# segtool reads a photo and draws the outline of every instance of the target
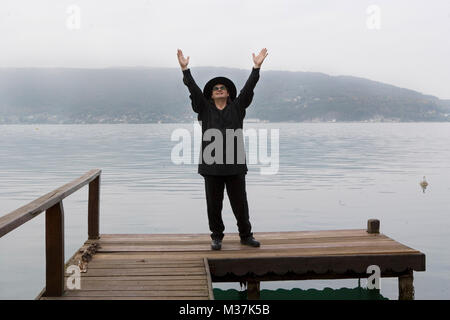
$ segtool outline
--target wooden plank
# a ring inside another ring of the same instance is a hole
[[[309,243],[332,242],[348,242],[371,241],[375,242],[382,241],[388,241],[395,242],[395,241],[385,236],[382,235],[373,239],[366,237],[359,236],[349,237],[350,236],[342,237],[333,237],[311,238],[283,239],[274,239],[268,238],[260,241],[263,244],[282,244]],[[169,246],[177,245],[175,246],[191,245],[210,245],[210,240],[192,240],[186,241],[172,240],[153,240],[149,239],[147,240],[131,240],[127,241],[123,240],[100,240],[99,245],[103,246],[120,245],[143,246],[141,245],[156,246]],[[231,240],[226,239],[223,243],[236,244],[240,244],[240,240],[237,239]]]
[[[173,275],[173,277],[170,275],[157,275],[154,277],[146,277],[141,275],[133,276],[126,275],[124,276],[114,276],[84,277],[84,273],[82,272],[81,281],[93,282],[100,281],[107,281],[111,283],[115,283],[115,281],[125,282],[130,284],[145,285],[164,283],[169,285],[177,283],[182,284],[189,284],[206,283],[206,278],[201,275]]]
[[[201,285],[197,284],[181,285],[177,283],[170,285],[163,284],[157,285],[158,284],[146,285],[129,285],[125,283],[110,284],[105,281],[87,282],[82,281],[81,286],[81,290],[102,291],[166,291],[187,291],[191,290],[198,291],[203,291],[206,293],[208,290],[205,284]],[[66,288],[66,292],[71,291]]]
[[[61,201],[65,198],[85,185],[100,175],[101,171],[100,169],[94,169],[89,171],[80,177],[50,192],[27,204],[1,217],[0,218],[0,237],[1,237],[28,221],[32,219],[44,211],[50,208]]]
[[[149,258],[156,263],[156,261],[163,263],[167,259],[173,260],[174,259],[180,259],[180,261],[188,261],[197,260],[199,258],[188,255],[180,255],[179,253],[167,252],[169,253],[153,252],[148,252],[144,253],[140,252],[129,252],[131,253],[123,252],[110,252],[106,253],[96,253],[92,261],[104,263],[109,263],[110,260],[116,263],[127,263],[129,260],[134,262],[138,260],[145,259]]]
[[[164,268],[138,269],[89,269],[89,267],[87,272],[83,274],[84,277],[99,276],[120,276],[143,275],[149,276],[158,275],[205,275],[205,269],[196,269],[178,268],[174,270],[175,268],[168,269]]]
[[[64,291],[64,211],[62,202],[59,202],[48,209],[45,215],[45,225],[46,230],[45,234],[46,242],[46,289],[45,296],[61,296]]]
[[[42,297],[41,300],[208,300],[208,296],[191,296],[185,297],[181,296],[179,297],[169,296],[147,297],[127,297],[123,296],[113,297],[84,297],[66,296],[61,297]]]
[[[368,236],[352,235],[337,236],[329,235],[321,237],[304,237],[282,238],[281,237],[275,238],[270,238],[258,239],[263,243],[281,243],[298,242],[307,243],[311,242],[344,241],[391,241],[398,242],[382,234]],[[187,239],[183,240],[177,239],[153,239],[101,239],[97,242],[100,245],[130,244],[145,245],[176,245],[181,246],[185,245],[208,244],[212,241],[209,239]],[[224,238],[223,243],[239,243],[240,239],[228,239]]]
[[[313,242],[305,243],[301,242],[293,243],[276,243],[270,244],[261,242],[261,247],[257,250],[263,250],[273,248],[273,249],[282,248],[299,248],[308,247],[351,246],[360,247],[366,245],[384,247],[395,245],[406,248],[410,248],[395,241],[387,240],[381,240],[379,241],[359,241],[355,242],[349,241],[339,242],[341,241],[321,242]],[[119,250],[122,251],[166,251],[185,251],[204,250],[211,251],[210,243],[203,243],[205,244],[193,245],[188,244],[182,245],[142,245],[124,244],[102,245],[98,248],[98,252],[113,251]],[[225,250],[235,250],[248,249],[252,247],[245,246],[239,243],[235,243],[223,242],[222,245]]]
[[[204,290],[199,291],[197,290],[188,290],[182,291],[178,290],[164,291],[155,291],[151,290],[145,291],[131,291],[113,290],[109,291],[99,290],[69,290],[71,291],[66,291],[64,296],[69,297],[158,297],[162,296],[169,297],[185,297],[194,296],[198,297],[203,296],[208,297],[208,292]]]
[[[290,243],[270,243],[262,242],[260,247],[256,250],[287,249],[322,247],[350,247],[377,246],[381,248],[396,246],[406,249],[411,249],[411,248],[397,242],[389,240],[382,240],[378,241],[359,241],[355,242],[351,241],[337,242],[339,241],[325,242],[309,242],[302,243],[298,242]],[[142,245],[126,244],[102,245],[98,250],[98,252],[130,251],[128,252],[139,251],[158,252],[183,251],[187,252],[194,251],[211,251],[211,247],[209,243],[205,244],[195,245]],[[222,247],[224,251],[231,250],[255,250],[255,248],[249,247],[236,242],[237,243],[222,243]]]
[[[149,255],[144,258],[136,259],[131,256],[127,255],[123,257],[115,253],[105,254],[109,259],[105,259],[101,254],[96,253],[92,259],[89,263],[94,263],[92,264],[99,263],[108,263],[124,264],[122,263],[153,265],[159,265],[164,264],[162,265],[192,264],[196,264],[201,265],[198,259],[193,258],[179,259],[175,260],[175,258],[171,258],[161,259],[154,258],[152,254]]]
[[[134,264],[132,263],[128,264],[124,263],[120,264],[112,263],[92,263],[91,261],[88,265],[89,269],[140,269],[163,268],[169,269],[176,268],[198,268],[203,267],[203,265],[197,264],[185,264],[181,263],[177,264],[166,264],[162,263],[156,264]]]
[[[285,236],[283,235],[291,236],[297,234],[316,234],[339,233],[356,233],[363,234],[367,233],[367,229],[346,229],[324,230],[302,230],[280,231],[269,231],[255,232],[254,235],[269,236],[278,235]],[[171,237],[175,236],[186,237],[209,237],[209,233],[150,233],[152,234],[147,233],[141,234],[137,233],[129,234],[122,233],[110,234],[104,233],[100,236],[105,237],[113,238],[118,237],[130,238],[149,237]],[[239,236],[239,234],[235,232],[224,233],[226,237],[231,236]]]
[[[143,281],[160,281],[165,283],[171,281],[201,281],[201,280],[205,281],[205,275],[152,275],[150,279],[149,276],[137,275],[112,276],[105,275],[103,276],[97,276],[85,277],[83,272],[81,280],[82,281],[138,281],[142,282]]]
[[[351,240],[373,241],[384,239],[394,240],[383,234],[366,234],[368,235],[350,234],[340,235],[326,234],[328,235],[314,236],[304,236],[300,235],[289,237],[258,237],[258,240],[263,241],[319,241],[334,240],[338,241]],[[211,239],[206,237],[202,238],[182,239],[175,237],[171,238],[132,238],[128,239],[118,238],[100,238],[97,242],[106,244],[123,243],[140,243],[147,244],[168,243],[173,244],[206,243],[211,242]],[[224,237],[223,241],[234,243],[240,241],[240,238],[236,237]]]
[[[289,239],[308,239],[333,238],[358,237],[366,239],[387,238],[387,236],[383,234],[370,234],[366,232],[348,233],[336,233],[328,232],[326,233],[308,234],[299,233],[288,235],[255,234],[255,238],[262,239],[284,240]],[[132,237],[128,238],[124,237],[105,237],[102,235],[99,241],[108,242],[163,242],[167,241],[180,242],[200,242],[211,241],[209,235],[206,235],[194,237],[181,237],[174,235],[171,237],[168,236],[160,237],[150,235],[147,237]],[[239,235],[234,235],[225,236],[223,240],[230,241],[240,241]]]
[[[158,287],[175,288],[179,287],[188,286],[206,288],[208,284],[206,279],[190,280],[149,280],[153,277],[147,277],[146,280],[91,280],[91,277],[83,277],[81,280],[81,286],[82,290],[94,287],[96,288],[99,287],[113,287],[118,286],[123,287],[133,286],[137,288],[140,287]],[[112,279],[119,279],[121,278],[115,277]]]
[[[368,238],[372,238],[382,236],[382,234],[370,234],[364,229],[350,229],[346,230],[328,230],[306,231],[269,232],[255,232],[254,234],[255,238],[261,239],[270,238],[274,239],[279,238],[283,239],[308,238],[332,237],[349,236],[364,236]],[[100,239],[105,241],[112,240],[126,240],[124,241],[133,240],[158,240],[162,241],[179,239],[180,241],[193,240],[211,240],[210,235],[204,233],[202,234],[101,234]],[[239,233],[225,233],[224,240],[239,240]]]
[[[381,251],[393,249],[406,252],[417,251],[394,241],[368,242],[356,242],[358,243],[346,242],[316,243],[304,244],[299,243],[295,244],[281,244],[265,245],[262,243],[260,248],[254,248],[237,244],[223,243],[221,252],[228,251],[257,251],[280,250],[315,250],[334,250],[338,251],[351,249],[355,252],[359,252],[359,250],[371,249],[375,248]],[[101,246],[98,250],[99,253],[104,252],[169,252],[207,251],[207,252],[211,251],[210,245],[179,246],[127,246],[129,245]]]
[[[90,263],[95,264],[105,263],[112,264],[123,264],[144,265],[150,266],[159,265],[175,266],[179,264],[186,265],[194,265],[201,266],[202,264],[196,259],[175,260],[171,260],[143,259],[109,259],[106,261],[101,259],[94,255]]]

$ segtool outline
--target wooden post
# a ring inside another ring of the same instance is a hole
[[[88,240],[94,240],[99,239],[99,216],[100,194],[100,174],[98,177],[89,183],[89,189],[88,212]]]
[[[46,222],[46,293],[45,295],[49,297],[56,297],[61,296],[64,292],[64,213],[62,201],[61,201],[46,210],[45,218]]]
[[[369,219],[368,221],[367,228],[367,232],[371,234],[377,234],[379,233],[380,225],[380,221],[377,219]]]
[[[260,281],[248,281],[247,284],[247,299],[250,300],[256,300],[260,299]]]
[[[414,295],[413,276],[413,272],[411,269],[407,274],[399,277],[399,300],[414,300]]]

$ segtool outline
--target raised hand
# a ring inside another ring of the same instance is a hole
[[[268,54],[266,48],[263,48],[258,55],[259,56],[255,56],[255,55],[256,54],[252,53],[254,65],[255,65],[255,68],[260,68],[264,60]]]
[[[183,69],[181,70],[186,70],[189,62],[189,55],[186,59],[184,56],[181,49],[177,49],[177,55],[180,66]]]

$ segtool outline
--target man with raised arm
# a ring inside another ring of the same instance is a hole
[[[259,248],[260,243],[254,239],[250,221],[246,190],[245,176],[248,170],[245,161],[245,152],[243,136],[243,120],[246,113],[246,109],[251,103],[254,95],[253,91],[259,79],[259,71],[264,60],[268,54],[267,49],[263,48],[258,55],[252,54],[254,65],[250,75],[238,96],[234,83],[226,77],[216,77],[207,82],[202,92],[195,82],[188,67],[189,57],[185,58],[182,51],[178,48],[177,55],[183,75],[183,81],[189,90],[192,107],[202,127],[202,145],[198,169],[198,173],[204,176],[208,218],[212,242],[210,247],[214,250],[220,250],[225,229],[222,218],[222,210],[225,185],[230,203],[237,222],[241,244]]]

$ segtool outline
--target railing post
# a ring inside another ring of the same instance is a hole
[[[62,201],[61,201],[46,210],[45,216],[46,224],[46,232],[45,234],[46,240],[46,296],[53,297],[61,296],[64,292],[64,213]]]
[[[371,234],[379,234],[380,226],[380,221],[377,219],[369,219],[368,222],[367,228],[367,232]]]
[[[99,216],[100,194],[100,174],[99,176],[89,183],[89,189],[88,212],[88,239],[93,240],[99,239]]]

